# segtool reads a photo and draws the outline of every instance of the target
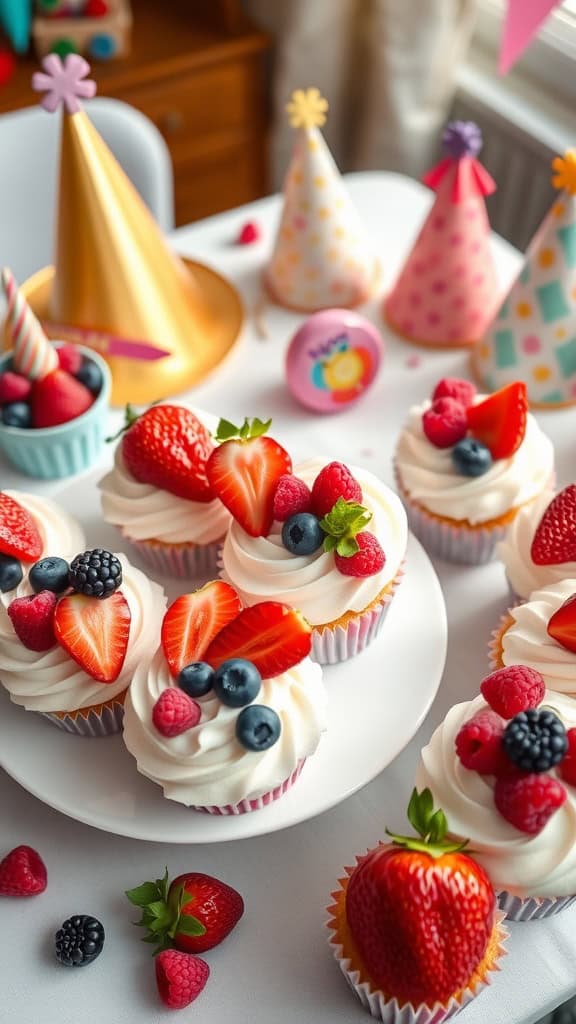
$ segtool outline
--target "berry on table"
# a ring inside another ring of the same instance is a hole
[[[314,481],[311,494],[312,510],[316,516],[320,518],[330,513],[339,498],[359,504],[364,500],[360,484],[354,477],[348,467],[342,463],[333,461],[322,469]]]
[[[306,483],[297,477],[290,474],[285,474],[280,477],[274,494],[273,505],[274,520],[283,522],[293,515],[311,511],[311,492]]]
[[[325,535],[316,516],[308,512],[301,512],[290,516],[285,522],[282,529],[282,543],[291,554],[303,556],[311,554],[318,550],[323,543]]]
[[[456,469],[462,476],[477,477],[486,473],[490,468],[493,461],[489,449],[479,441],[471,437],[465,437],[454,446],[451,453],[453,462]]]
[[[204,960],[197,956],[172,949],[168,949],[159,953],[155,961],[155,970],[157,986],[160,997],[164,1005],[172,1009],[181,1009],[191,1004],[204,989],[210,973],[210,968]]]
[[[241,658],[232,658],[221,663],[214,673],[214,690],[216,695],[224,705],[232,707],[243,707],[251,703],[257,697],[262,685],[262,678],[258,670],[252,662]]]
[[[458,401],[465,409],[472,404],[477,392],[476,386],[471,382],[467,380],[458,378],[442,378],[436,386],[432,396],[433,403],[438,399],[447,397]]]
[[[48,556],[35,563],[31,568],[29,574],[29,582],[36,594],[43,590],[49,590],[57,594],[63,593],[69,587],[69,563],[61,557]]]
[[[375,575],[381,571],[385,565],[386,557],[378,539],[374,534],[365,531],[357,534],[355,538],[358,549],[355,553],[349,556],[342,555],[335,551],[335,565],[340,573],[349,576],[362,578]]]
[[[79,368],[75,371],[74,375],[79,382],[83,384],[94,397],[98,397],[103,385],[103,374],[101,369],[94,360],[83,356]]]
[[[508,822],[521,831],[533,835],[540,833],[553,814],[565,803],[567,793],[563,786],[552,775],[532,773],[516,777],[497,779],[494,791],[495,804],[499,812]]]
[[[270,706],[251,704],[240,712],[236,724],[236,736],[241,745],[251,751],[258,752],[266,750],[273,746],[280,737],[282,726],[278,715]]]
[[[57,602],[56,595],[50,591],[44,590],[37,594],[17,598],[8,606],[7,613],[12,623],[14,631],[22,643],[27,649],[38,652],[43,652],[51,649],[56,644],[55,625],[55,613]]]
[[[32,426],[32,413],[30,405],[26,402],[22,401],[16,401],[2,406],[0,413],[2,422],[6,426],[21,429],[30,429]]]
[[[459,402],[452,398],[447,397],[436,399],[433,403],[422,415],[422,426],[424,434],[430,443],[435,447],[442,449],[449,448],[455,445],[465,437],[468,428],[466,410]]]
[[[46,376],[34,382],[31,393],[32,423],[35,428],[46,428],[56,426],[70,421],[85,413],[93,404],[94,398],[88,389],[77,379],[65,371],[58,368]]]
[[[504,387],[475,405],[469,406],[466,412],[468,427],[474,437],[488,447],[494,459],[510,458],[517,450],[524,439],[526,429],[528,406],[526,387],[523,382],[514,382]]]
[[[20,845],[9,852],[0,863],[0,896],[25,897],[37,895],[43,892],[47,886],[47,872],[45,864],[39,854],[32,848],[26,845]]]
[[[95,597],[101,599],[109,598],[122,584],[122,564],[116,555],[104,549],[92,549],[76,556],[70,564],[69,577],[69,584],[76,592],[88,597]]]
[[[213,688],[214,680],[214,671],[206,662],[198,661],[189,664],[183,667],[176,677],[177,686],[192,698],[203,696]]]
[[[83,360],[83,355],[79,348],[75,345],[70,343],[66,343],[57,347],[56,351],[59,367],[73,376],[77,376]]]
[[[244,609],[226,626],[217,634],[204,654],[204,659],[216,668],[229,658],[243,658],[253,663],[263,679],[279,675],[299,662],[311,652],[311,626],[297,610],[278,602],[265,601]]]
[[[10,371],[6,371],[0,374],[0,405],[4,405],[10,403],[24,401],[28,398],[32,385],[29,379],[17,373]]]
[[[199,704],[178,687],[169,687],[161,693],[152,710],[152,720],[155,727],[161,735],[170,738],[177,736],[198,724],[201,717],[201,709]]]
[[[535,669],[522,665],[512,665],[495,670],[482,681],[480,689],[484,698],[492,710],[505,719],[511,719],[519,713],[538,706],[544,698],[545,692],[545,685],[542,675]]]
[[[536,773],[547,772],[562,760],[568,749],[565,727],[556,714],[546,709],[529,709],[518,714],[506,725],[503,737],[503,747],[509,759],[525,772]]]
[[[576,728],[572,728],[567,731],[566,735],[568,746],[567,753],[559,765],[558,769],[558,773],[564,781],[573,786],[576,786]]]
[[[23,571],[20,561],[12,556],[0,554],[0,592],[4,593],[9,592],[17,587],[23,578]]]
[[[571,484],[554,497],[546,509],[536,529],[531,547],[531,557],[533,562],[538,565],[560,564],[576,560],[576,484]]]
[[[247,221],[242,226],[237,237],[237,244],[242,245],[250,245],[260,240],[262,232],[259,224],[255,221]]]
[[[32,517],[24,507],[6,493],[0,491],[0,553],[13,556],[27,562],[34,562],[40,557],[43,547],[42,538]]]
[[[455,747],[457,756],[464,767],[482,774],[493,775],[499,775],[505,767],[506,759],[502,745],[502,740],[504,729],[504,723],[500,716],[490,709],[481,709],[461,727],[456,737]]]
[[[103,948],[105,937],[103,925],[95,918],[89,915],[77,915],[64,921],[55,936],[55,954],[58,961],[65,966],[80,967],[90,964],[99,956]]]

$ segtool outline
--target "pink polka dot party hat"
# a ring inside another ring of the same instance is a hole
[[[477,158],[482,146],[481,131],[475,123],[455,121],[446,126],[442,139],[444,159],[424,176],[424,181],[436,194],[436,198],[397,280],[384,303],[384,318],[395,331],[408,341],[429,346],[460,347],[472,345],[482,337],[495,312],[499,299],[499,293],[490,239],[490,228],[484,198],[495,190],[496,184]]]
[[[272,255],[264,275],[267,291],[278,304],[303,312],[313,312],[324,308],[357,306],[369,298],[378,282],[378,267],[365,230],[345,188],[337,167],[319,129],[325,123],[328,104],[316,88],[295,91],[287,107],[290,123],[297,131],[293,154],[284,184],[284,205]]]
[[[484,338],[473,352],[473,365],[476,375],[487,390],[497,389],[513,380],[522,380],[526,385],[528,397],[532,405],[550,407],[576,403],[576,150],[569,150],[564,156],[554,158],[552,183],[560,192],[527,249],[523,268],[506,296]]]

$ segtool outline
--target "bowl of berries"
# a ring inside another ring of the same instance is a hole
[[[50,350],[39,368],[37,359],[28,372],[22,360],[15,361],[13,353],[9,352],[0,359],[0,449],[15,467],[28,476],[44,479],[56,479],[69,476],[88,468],[97,458],[106,434],[111,378],[109,367],[97,353],[81,346],[56,341],[48,344]]]

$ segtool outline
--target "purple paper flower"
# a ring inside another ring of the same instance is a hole
[[[32,79],[32,86],[35,91],[46,93],[40,102],[43,108],[53,114],[62,104],[70,114],[77,113],[81,108],[80,98],[92,98],[96,92],[96,83],[86,77],[90,71],[90,64],[77,54],[69,54],[64,61],[56,54],[51,53],[41,61],[44,72],[35,72]]]
[[[453,121],[448,123],[442,134],[442,147],[447,156],[457,159],[464,157],[477,157],[482,147],[482,134],[478,125],[470,121]]]

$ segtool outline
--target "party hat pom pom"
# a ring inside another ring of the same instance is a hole
[[[69,54],[63,61],[57,54],[51,53],[42,60],[43,72],[35,72],[32,78],[33,91],[46,93],[40,102],[44,109],[52,113],[56,111],[60,105],[64,106],[70,115],[81,110],[80,99],[93,97],[96,93],[96,83],[86,77],[90,71],[90,64],[77,54]]]
[[[565,152],[564,157],[556,157],[552,162],[552,168],[555,173],[552,178],[552,183],[555,188],[560,189],[565,189],[572,195],[576,195],[576,150],[571,149]]]
[[[320,127],[325,124],[328,107],[327,99],[323,98],[317,88],[309,88],[305,90],[300,89],[293,92],[290,101],[286,106],[291,126],[297,128],[303,127],[307,128]]]
[[[457,159],[464,157],[477,157],[482,147],[482,135],[479,127],[472,121],[453,121],[448,123],[442,134],[442,147],[447,156]]]

